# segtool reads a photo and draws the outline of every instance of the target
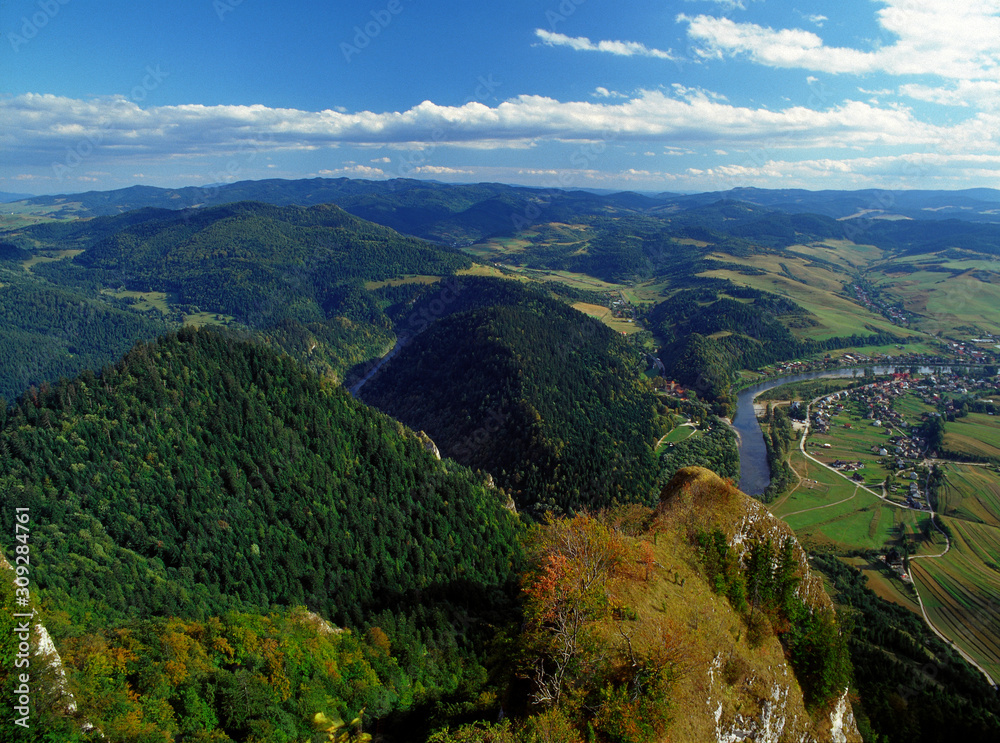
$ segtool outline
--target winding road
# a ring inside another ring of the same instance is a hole
[[[912,510],[907,507],[889,500],[884,493],[878,493],[848,477],[843,473],[815,458],[806,451],[805,444],[810,428],[810,411],[812,406],[828,395],[823,395],[813,399],[806,407],[806,417],[798,447],[804,457],[833,472],[856,485],[853,496],[835,503],[795,512],[799,513],[833,506],[856,497],[858,489],[864,489],[887,504],[901,509]],[[951,647],[967,662],[982,673],[995,689],[997,684],[989,673],[962,649],[940,631],[931,621],[921,597],[916,581],[911,578],[911,583],[919,605],[924,621],[934,634]],[[909,557],[910,562],[917,560],[937,559],[946,555],[951,547],[951,542],[947,534],[941,530],[935,519],[935,514],[928,495],[927,501],[928,511],[933,525],[945,540],[945,549],[936,555],[921,555]],[[928,474],[924,492],[929,493],[930,474]],[[800,480],[801,486],[802,477],[796,473]],[[795,514],[785,514],[783,518]]]

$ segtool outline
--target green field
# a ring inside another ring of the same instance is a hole
[[[166,316],[170,311],[170,300],[167,294],[162,292],[142,292],[123,290],[116,290],[104,289],[100,293],[118,298],[131,298],[137,301],[131,306],[138,311],[155,310]]]
[[[921,329],[934,334],[952,335],[957,326],[973,326],[989,332],[1000,333],[1000,317],[997,312],[1000,302],[1000,275],[997,263],[971,251],[964,251],[965,258],[955,258],[954,254],[964,255],[961,251],[949,250],[946,258],[937,253],[910,256],[881,265],[869,272],[869,278],[901,299],[906,309],[921,316],[918,324]]]
[[[933,413],[937,412],[937,408],[924,402],[914,394],[908,394],[898,398],[894,402],[893,409],[903,415],[907,420],[915,423],[919,421],[924,413]]]
[[[235,319],[232,316],[206,312],[198,312],[200,313],[185,314],[183,320],[183,324],[198,327],[216,325],[227,325]]]
[[[818,285],[807,284],[800,278],[791,278],[780,273],[772,273],[750,276],[726,269],[717,269],[704,272],[699,276],[729,279],[735,283],[748,285],[754,288],[787,297],[797,303],[819,320],[820,326],[803,329],[791,329],[797,337],[821,340],[833,337],[851,335],[870,326],[882,332],[888,332],[903,336],[920,336],[916,332],[893,325],[888,319],[870,312],[858,304],[839,293],[846,275],[840,277],[840,285],[836,290],[828,288],[832,280],[826,279]],[[794,261],[783,261],[787,266]],[[766,266],[755,266],[767,270]]]
[[[830,418],[830,431],[825,434],[818,433],[810,434],[807,444],[807,451],[815,457],[828,464],[837,460],[860,461],[865,464],[860,473],[868,486],[872,487],[883,482],[890,471],[879,462],[884,458],[871,451],[872,447],[889,447],[887,442],[890,437],[890,428],[871,426],[872,420],[856,420],[845,412]],[[825,444],[829,444],[831,448],[825,448]],[[852,428],[844,428],[848,424]]]
[[[867,587],[883,599],[901,605],[919,615],[920,611],[912,585],[904,582],[880,560],[861,557],[842,557],[844,562],[862,571],[867,581]]]
[[[927,513],[890,504],[861,488],[838,473],[802,456],[796,449],[789,458],[793,470],[804,480],[770,506],[772,512],[787,522],[801,536],[807,536],[816,543],[840,550],[865,549],[878,549],[896,539],[901,525],[912,534],[920,531],[921,524],[929,518]],[[938,543],[933,540],[922,540],[921,549],[933,551],[933,545]],[[877,493],[882,489],[868,485]],[[817,452],[810,450],[811,455],[816,456]]]
[[[871,245],[857,244],[847,240],[826,240],[821,243],[790,246],[789,251],[814,259],[843,263],[853,268],[867,267],[872,262],[881,260],[885,254],[883,250]]]
[[[772,512],[791,526],[805,546],[815,549],[833,549],[840,551],[863,549],[879,549],[898,538],[900,527],[905,528],[910,533],[920,533],[919,525],[929,517],[925,513],[890,505],[826,468],[804,457],[797,451],[792,453],[790,460],[793,469],[804,479],[789,494],[771,505]],[[936,541],[921,539],[918,544],[921,550],[933,551]]]
[[[631,322],[627,319],[614,317],[612,310],[606,306],[580,302],[570,305],[575,309],[597,319],[614,330],[627,335],[638,333],[643,329],[641,325]]]
[[[74,257],[84,252],[82,249],[65,249],[67,250],[48,251],[44,254],[35,255],[21,263],[22,268],[31,273],[34,266],[43,263],[55,262]]]
[[[431,284],[439,282],[441,278],[440,276],[418,275],[411,275],[399,278],[380,281],[369,281],[364,284],[365,289],[370,290],[374,290],[386,287],[410,284]]]
[[[939,491],[938,511],[943,515],[994,526],[1000,528],[1000,475],[986,467],[955,464],[943,465],[945,476],[945,485]]]
[[[953,535],[953,547],[944,557],[911,561],[911,570],[929,617],[935,625],[981,665],[996,679],[1000,678],[1000,565],[1000,529],[957,519],[944,518]]]
[[[679,425],[662,437],[658,443],[654,454],[658,456],[672,444],[676,444],[689,438],[697,432],[697,428],[692,425]]]
[[[982,457],[1000,461],[1000,417],[979,413],[971,413],[967,416],[948,422],[945,427],[945,449],[976,457]]]

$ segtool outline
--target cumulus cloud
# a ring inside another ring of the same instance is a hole
[[[899,92],[914,99],[950,106],[971,107],[986,110],[995,110],[1000,108],[1000,81],[992,80],[963,80],[950,87],[937,87],[918,84],[907,84],[900,87]]]
[[[800,29],[775,29],[751,23],[740,23],[724,17],[679,15],[676,20],[688,24],[688,35],[698,46],[698,53],[705,58],[745,56],[755,62],[774,67],[820,70],[833,73],[856,73],[884,72],[895,75],[921,75],[929,73],[957,80],[1000,79],[1000,47],[996,41],[1000,36],[1000,0],[879,0],[884,6],[877,13],[878,23],[887,35],[895,38],[894,42],[867,50],[827,46],[818,34]]]
[[[437,176],[446,175],[473,175],[474,170],[467,168],[458,168],[443,166],[424,165],[414,168],[411,172],[415,174],[424,175],[433,175]]]
[[[381,179],[386,177],[385,173],[382,169],[353,163],[345,163],[342,167],[334,169],[320,169],[317,174],[322,177],[351,177],[371,179]]]
[[[626,41],[612,41],[602,40],[595,43],[585,37],[570,37],[566,35],[537,28],[534,34],[545,44],[549,46],[565,46],[578,51],[594,51],[629,57],[634,56],[641,56],[669,60],[679,59],[670,52],[648,47],[638,42]]]
[[[985,119],[944,128],[920,121],[904,108],[884,108],[852,101],[820,111],[797,105],[776,111],[736,106],[707,91],[679,86],[670,91],[644,91],[626,100],[611,102],[583,101],[562,102],[545,96],[523,95],[491,107],[473,101],[461,106],[442,106],[427,100],[405,111],[340,113],[329,109],[317,112],[259,106],[214,106],[188,105],[141,108],[133,102],[117,99],[78,100],[49,95],[27,95],[0,100],[0,116],[5,122],[0,141],[8,162],[38,163],[46,158],[58,160],[75,149],[104,156],[184,156],[317,149],[345,144],[408,147],[447,145],[474,148],[525,147],[539,141],[584,142],[615,140],[685,145],[749,143],[778,138],[787,146],[859,146],[871,144],[930,144],[944,140],[961,141],[971,133],[993,140]]]

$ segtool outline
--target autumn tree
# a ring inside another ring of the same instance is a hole
[[[568,682],[586,671],[592,660],[589,656],[599,641],[593,629],[596,622],[610,615],[620,583],[627,569],[634,561],[625,538],[591,516],[579,515],[571,519],[551,520],[535,532],[529,546],[532,568],[525,578],[524,593],[528,643],[533,658],[534,702],[544,706],[557,706],[563,698]]]

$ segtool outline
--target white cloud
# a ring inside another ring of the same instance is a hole
[[[918,84],[909,84],[901,86],[899,92],[914,99],[950,106],[971,107],[984,110],[995,110],[1000,108],[1000,81],[987,80],[969,81],[964,80],[957,82],[953,87],[935,87]]]
[[[895,75],[922,75],[930,73],[955,80],[1000,79],[1000,0],[878,0],[884,7],[877,12],[878,22],[885,33],[895,38],[895,42],[868,50],[826,46],[818,34],[800,29],[777,29],[705,15],[694,16],[678,15],[677,20],[688,24],[688,36],[700,46],[698,52],[705,58],[745,56],[755,62],[773,67],[809,69],[834,73],[855,73],[884,72]]]
[[[415,174],[426,175],[472,175],[474,171],[467,168],[457,168],[442,166],[425,165],[414,168],[411,172]]]
[[[385,173],[382,169],[347,162],[344,166],[336,169],[323,169],[318,171],[318,175],[324,177],[353,177],[373,179],[379,179],[387,177]]]
[[[602,40],[595,43],[585,37],[570,37],[566,35],[537,28],[534,34],[548,46],[566,46],[578,51],[594,51],[629,57],[634,56],[642,56],[670,60],[679,59],[670,52],[648,47],[638,42],[626,41],[612,41]]]
[[[851,188],[876,187],[894,189],[930,188],[950,189],[967,187],[970,179],[995,188],[1000,184],[1000,155],[912,153],[900,155],[840,159],[822,158],[793,161],[769,159],[761,163],[754,157],[747,157],[745,162],[721,165],[705,169],[689,169],[685,174],[687,178],[696,179],[702,185],[713,183],[720,188],[747,185],[773,186],[777,180],[790,187],[814,187],[819,182],[830,188]]]
[[[102,158],[220,156],[232,151],[247,157],[282,151],[310,151],[342,145],[379,146],[414,149],[442,146],[483,149],[532,147],[540,142],[606,142],[610,140],[667,144],[674,146],[719,146],[728,148],[768,140],[779,141],[782,147],[857,147],[869,145],[927,145],[960,147],[967,142],[985,152],[996,145],[999,123],[984,112],[954,126],[937,126],[916,119],[908,109],[851,101],[819,111],[799,105],[773,110],[734,106],[710,91],[676,86],[670,91],[641,91],[630,99],[611,102],[581,101],[562,102],[543,96],[520,96],[491,107],[473,101],[461,106],[443,106],[427,101],[405,111],[340,113],[330,110],[316,112],[260,106],[216,106],[186,105],[143,108],[122,99],[97,99],[89,101],[33,94],[0,100],[0,146],[9,165],[62,162],[72,151],[100,166]]]

